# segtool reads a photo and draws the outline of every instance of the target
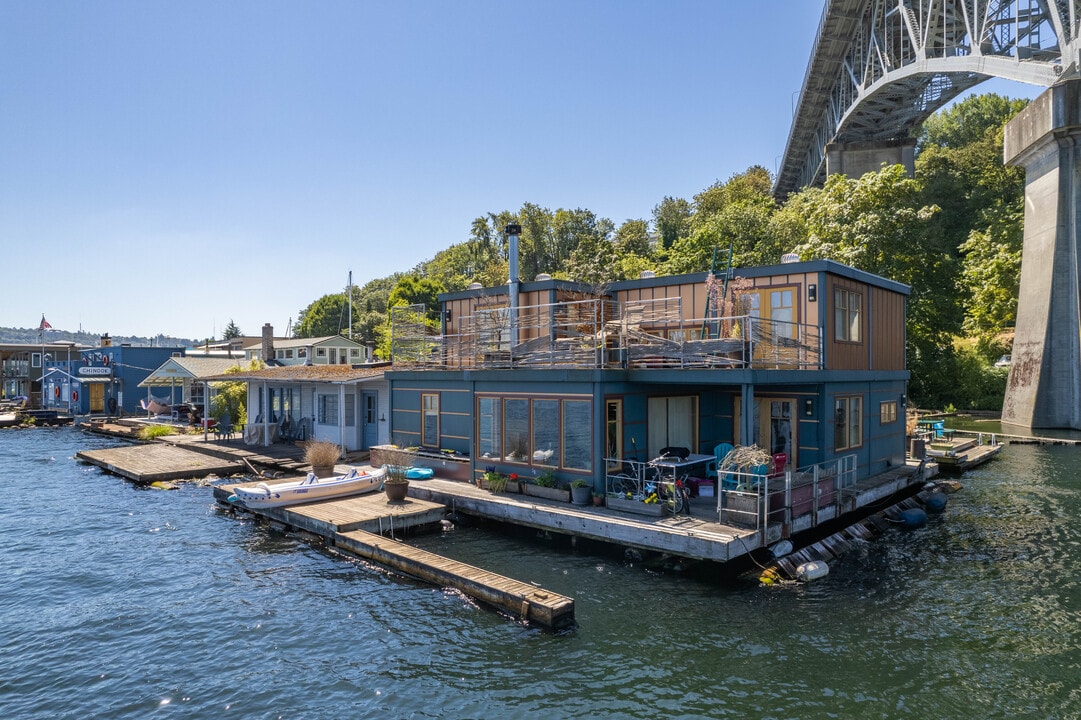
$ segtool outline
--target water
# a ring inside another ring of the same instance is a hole
[[[1069,718],[1081,715],[1081,493],[1077,471],[1081,448],[1009,446],[998,460],[966,475],[943,516],[917,532],[892,531],[831,564],[830,576],[812,585],[766,588],[747,578],[714,582],[651,569],[537,538],[518,538],[471,528],[415,540],[423,546],[575,597],[579,628],[555,635],[531,628],[450,592],[406,580],[217,509],[207,487],[187,486],[175,492],[145,490],[73,460],[75,451],[113,443],[69,428],[0,432],[0,450],[6,458],[0,556],[0,718],[660,718]]]

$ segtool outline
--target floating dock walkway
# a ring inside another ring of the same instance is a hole
[[[228,507],[249,512],[289,527],[300,529],[321,537],[332,547],[372,561],[412,577],[444,587],[452,587],[469,596],[540,626],[557,630],[574,624],[574,599],[410,546],[393,539],[394,534],[410,529],[439,523],[447,510],[444,505],[414,498],[398,503],[389,502],[382,492],[276,508],[242,509],[227,500],[235,487],[248,483],[227,483],[214,486],[215,500]],[[391,534],[391,538],[383,538],[383,533]]]
[[[224,459],[162,443],[152,443],[76,452],[76,458],[139,483],[149,483],[172,480],[202,478],[212,475],[220,476],[246,472],[247,468],[242,462],[234,459]]]

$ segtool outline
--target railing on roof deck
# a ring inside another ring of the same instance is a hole
[[[511,342],[511,319],[508,307],[477,308],[472,315],[458,318],[457,333],[442,335],[426,322],[423,305],[392,308],[392,356],[393,366],[432,369],[493,369],[557,367],[658,369],[671,368],[743,368],[820,369],[822,356],[821,335],[817,326],[745,316],[684,319],[680,297],[618,302],[601,299],[576,300],[519,307],[517,342]]]

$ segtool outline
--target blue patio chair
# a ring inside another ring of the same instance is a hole
[[[234,430],[229,416],[223,416],[218,419],[217,423],[213,429],[217,440],[232,439],[234,434]]]
[[[707,477],[719,481],[720,486],[730,489],[734,488],[736,483],[730,473],[724,473],[724,478],[719,477],[718,471],[727,455],[735,449],[731,443],[720,443],[714,447],[714,459],[707,462],[706,470]]]

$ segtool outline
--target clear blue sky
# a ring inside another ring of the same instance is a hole
[[[0,298],[0,326],[36,327],[43,313],[55,328],[121,335],[219,336],[231,318],[248,335],[270,321],[279,335],[314,298],[344,289],[350,269],[356,285],[412,267],[452,244],[467,240],[472,218],[532,202],[551,209],[584,207],[615,222],[651,216],[652,208],[666,195],[690,198],[704,187],[758,164],[776,171],[822,9],[822,0],[780,0],[758,3],[661,0],[454,0],[271,2],[59,1],[0,0],[0,268],[6,278]],[[1010,86],[1004,94],[1032,96],[1038,91]]]

